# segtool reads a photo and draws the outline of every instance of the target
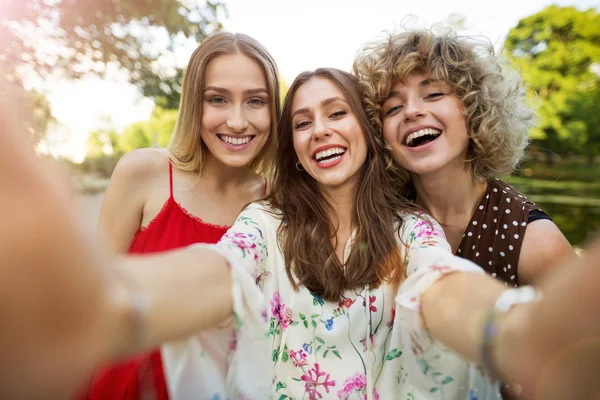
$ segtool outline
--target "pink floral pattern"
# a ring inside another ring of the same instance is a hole
[[[262,310],[266,307],[266,315],[249,314],[245,306],[250,300],[243,296],[256,295],[252,290],[237,295],[234,305],[238,332],[237,346],[232,345],[233,359],[228,374],[236,384],[217,398],[238,398],[241,391],[254,400],[270,398],[281,400],[320,399],[352,399],[375,400],[391,398],[414,399],[425,392],[427,400],[468,400],[472,389],[482,398],[498,398],[497,391],[476,369],[433,339],[420,323],[419,316],[421,293],[440,277],[455,270],[471,270],[476,267],[466,261],[452,256],[440,225],[424,214],[416,215],[402,214],[403,224],[399,231],[398,245],[403,247],[408,278],[399,287],[385,283],[376,288],[356,288],[345,293],[339,301],[329,302],[301,287],[296,291],[288,280],[280,245],[280,220],[275,212],[260,205],[250,205],[216,247],[229,259],[232,269],[243,272],[260,289]],[[268,392],[250,392],[248,383],[264,380]],[[260,355],[268,355],[266,361],[256,362]],[[261,352],[252,351],[260,343]],[[193,391],[188,398],[198,398]],[[234,279],[234,288],[239,288],[238,284]],[[262,325],[265,315],[269,319]]]
[[[367,399],[366,389],[367,383],[366,375],[359,373],[357,373],[352,376],[348,378],[344,381],[344,385],[342,389],[337,392],[338,400],[348,400],[352,394],[358,394],[360,398]],[[379,400],[379,395],[374,387],[373,390],[373,400]]]
[[[301,379],[305,384],[305,391],[309,396],[311,400],[319,398],[323,398],[323,396],[319,390],[323,388],[327,394],[330,392],[330,387],[335,386],[335,381],[330,381],[330,374],[325,372],[321,370],[319,364],[315,363],[313,368],[312,368],[306,373],[302,375]]]

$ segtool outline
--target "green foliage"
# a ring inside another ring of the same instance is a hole
[[[27,105],[31,110],[28,121],[26,121],[27,128],[33,136],[34,143],[38,143],[45,135],[50,124],[56,122],[56,120],[52,113],[50,105],[44,94],[36,91],[26,91],[24,93]]]
[[[24,68],[42,77],[56,73],[61,73],[70,78],[77,78],[88,73],[105,74],[108,62],[128,71],[131,82],[151,93],[159,91],[149,85],[178,76],[178,72],[165,73],[160,71],[156,61],[166,55],[170,55],[189,40],[201,41],[209,34],[222,28],[219,19],[225,10],[222,0],[190,1],[178,0],[63,0],[0,0],[0,64],[7,66],[13,71]],[[43,44],[40,51],[40,40]]]
[[[583,12],[573,7],[549,6],[543,10],[519,21],[516,27],[510,30],[504,45],[508,56],[520,69],[522,75],[530,90],[530,97],[538,104],[539,124],[531,133],[532,138],[538,141],[540,145],[561,154],[574,153],[590,155],[597,154],[600,147],[600,126],[598,120],[600,113],[599,90],[600,78],[598,70],[600,62],[600,15],[594,8]]]
[[[118,137],[117,144],[118,151],[127,152],[138,148],[151,147],[166,147],[174,130],[177,118],[177,110],[167,110],[160,107],[155,107],[149,120],[142,122],[137,122],[127,127],[123,133]]]

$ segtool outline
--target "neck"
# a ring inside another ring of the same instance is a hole
[[[478,203],[485,192],[488,183],[477,180],[474,176],[472,170],[461,165],[460,168],[449,168],[435,173],[418,175],[410,174],[417,193],[416,203],[423,207],[444,227],[459,227],[468,224]]]
[[[258,175],[248,166],[236,167],[228,166],[209,154],[203,167],[201,173],[201,178],[212,186],[215,191],[227,192],[232,190],[236,190],[241,186],[247,184],[248,180]]]
[[[330,217],[336,226],[339,234],[350,232],[352,226],[353,208],[355,197],[355,192],[356,186],[353,184],[349,184],[334,188],[321,188],[322,192],[325,198],[328,202],[330,206]]]

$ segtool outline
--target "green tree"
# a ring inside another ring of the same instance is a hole
[[[158,79],[152,83],[166,82],[170,84],[177,81],[178,72],[166,73],[159,68],[157,62],[161,57],[170,55],[190,40],[201,41],[209,34],[221,29],[220,16],[226,11],[221,0],[190,1],[182,0],[96,0],[91,3],[87,0],[0,0],[0,63],[14,78],[24,71],[43,77],[58,73],[71,78],[77,78],[89,73],[103,75],[107,70],[107,65],[113,64],[127,71],[131,82],[151,93],[156,90],[148,86],[153,77]]]
[[[177,118],[177,110],[169,110],[156,106],[149,120],[135,123],[126,128],[124,132],[118,137],[118,149],[123,152],[127,152],[135,149],[154,146],[163,147],[167,146],[175,126]]]
[[[34,143],[37,143],[45,137],[49,125],[57,121],[56,120],[52,113],[50,105],[44,94],[36,91],[24,91],[26,101],[26,105],[30,108],[31,112],[28,116],[30,118],[26,121],[26,125],[33,137]]]
[[[592,100],[597,94],[599,75],[595,69],[600,63],[600,14],[594,9],[582,11],[572,7],[549,6],[543,10],[522,20],[510,31],[504,44],[508,56],[519,68],[530,91],[530,95],[539,106],[538,111],[540,118],[538,127],[532,130],[531,136],[543,146],[562,154],[573,152],[585,155],[591,148],[597,148],[600,135],[597,121],[600,114],[600,103]],[[577,107],[586,106],[584,110]]]

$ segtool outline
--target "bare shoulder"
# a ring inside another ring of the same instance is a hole
[[[519,279],[522,283],[529,284],[535,283],[554,267],[559,267],[566,262],[565,260],[576,255],[574,250],[566,238],[560,230],[552,221],[545,219],[541,219],[530,223],[527,225],[519,258]]]
[[[163,150],[154,148],[143,148],[134,150],[124,155],[119,161],[116,166],[112,176],[113,180],[126,181],[134,184],[147,183],[152,180],[158,175],[165,175],[168,164],[168,159]]]

